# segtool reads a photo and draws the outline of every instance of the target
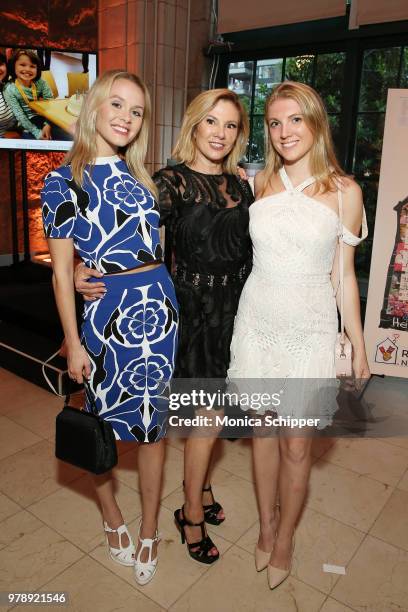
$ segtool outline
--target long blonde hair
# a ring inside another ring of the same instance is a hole
[[[237,109],[240,115],[237,140],[230,152],[223,161],[223,170],[228,173],[232,174],[236,174],[238,164],[245,151],[249,134],[249,123],[247,114],[238,96],[230,90],[222,88],[205,91],[198,95],[189,105],[184,115],[180,132],[175,146],[172,152],[172,157],[178,161],[188,165],[193,163],[197,154],[194,135],[198,125],[209,113],[216,105],[219,101],[223,100],[231,102]]]
[[[268,123],[268,113],[269,107],[275,100],[285,98],[291,99],[298,103],[305,122],[312,133],[314,138],[310,159],[310,163],[312,175],[316,178],[315,191],[323,193],[337,189],[339,180],[346,175],[338,163],[335,153],[327,114],[322,99],[316,91],[306,84],[290,81],[284,81],[273,89],[265,103],[265,113],[264,117],[266,162],[263,174],[263,183],[260,193],[261,197],[265,191],[273,175],[277,173],[283,164],[283,159],[272,145]]]
[[[73,178],[78,185],[82,185],[84,178],[84,171],[88,163],[92,167],[97,156],[96,122],[98,111],[101,105],[109,96],[113,83],[118,79],[124,79],[133,83],[143,91],[145,101],[142,125],[139,132],[132,142],[131,142],[119,152],[124,158],[131,173],[157,197],[157,189],[144,165],[148,144],[148,139],[151,116],[151,102],[148,90],[143,81],[136,75],[123,70],[115,69],[106,72],[96,80],[87,94],[77,122],[73,146],[66,156],[65,163],[70,165]]]

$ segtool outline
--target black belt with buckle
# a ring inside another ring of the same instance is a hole
[[[245,265],[236,272],[221,275],[219,274],[209,274],[189,271],[188,269],[181,266],[177,266],[174,274],[176,279],[193,284],[195,286],[206,286],[210,287],[217,286],[225,286],[227,285],[241,282],[247,278],[251,266]]]

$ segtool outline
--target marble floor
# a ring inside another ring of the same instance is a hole
[[[57,461],[53,453],[54,418],[61,407],[61,399],[0,368],[0,591],[66,591],[70,601],[64,609],[87,612],[106,612],[122,610],[189,612],[351,612],[408,612],[408,436],[367,439],[317,440],[313,450],[314,460],[307,502],[298,527],[292,573],[289,579],[273,592],[268,589],[265,572],[258,574],[254,570],[253,549],[258,534],[249,441],[219,441],[213,482],[217,497],[223,504],[228,519],[221,526],[212,528],[211,533],[222,554],[221,560],[209,568],[190,560],[174,526],[172,512],[182,501],[182,440],[168,441],[160,516],[161,540],[157,575],[150,584],[140,588],[133,580],[132,570],[112,563],[106,553],[100,518],[87,474]],[[132,445],[121,444],[119,464],[114,474],[118,499],[132,534],[136,536],[140,507],[137,472],[137,453]],[[367,391],[382,401],[400,405],[402,411],[408,407],[408,380],[375,378]],[[323,572],[323,564],[345,567],[345,575]]]

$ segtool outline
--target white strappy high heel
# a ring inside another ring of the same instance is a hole
[[[135,580],[140,585],[144,585],[152,580],[156,572],[158,560],[158,555],[152,560],[152,552],[153,544],[160,542],[160,535],[156,528],[155,534],[153,538],[147,538],[141,539],[140,534],[142,523],[140,521],[138,538],[141,546],[136,558],[134,566]],[[141,559],[142,552],[146,548],[149,550],[147,562],[142,562]]]
[[[104,520],[104,530],[106,533],[106,540],[109,557],[114,561],[125,566],[134,566],[135,547],[130,534],[125,524],[123,524],[116,529],[110,528]],[[117,533],[119,540],[119,548],[110,546],[107,533]],[[129,543],[126,547],[122,546],[122,537],[125,533],[129,539]]]

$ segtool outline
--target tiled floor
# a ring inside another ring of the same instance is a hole
[[[257,535],[257,519],[251,468],[249,441],[220,442],[213,481],[217,496],[222,502],[228,518],[223,525],[210,529],[222,554],[220,561],[210,568],[189,560],[174,526],[172,512],[182,501],[182,444],[180,440],[169,440],[160,516],[161,541],[158,572],[153,582],[142,588],[135,584],[131,569],[112,564],[106,555],[100,518],[87,474],[54,460],[52,440],[54,421],[62,400],[0,368],[0,591],[67,591],[70,603],[64,609],[86,612],[124,610],[190,612],[270,611],[281,612],[408,612],[408,437],[369,439],[318,440],[314,448],[314,461],[307,503],[297,531],[295,556],[291,578],[272,592],[268,589],[265,572],[258,574],[254,570],[253,550]],[[132,445],[122,445],[119,466],[115,471],[118,499],[131,531],[136,536],[140,505],[136,467],[136,451]],[[367,391],[378,402],[391,403],[402,411],[408,408],[408,380],[375,378]],[[323,563],[346,567],[346,575],[322,572]]]

